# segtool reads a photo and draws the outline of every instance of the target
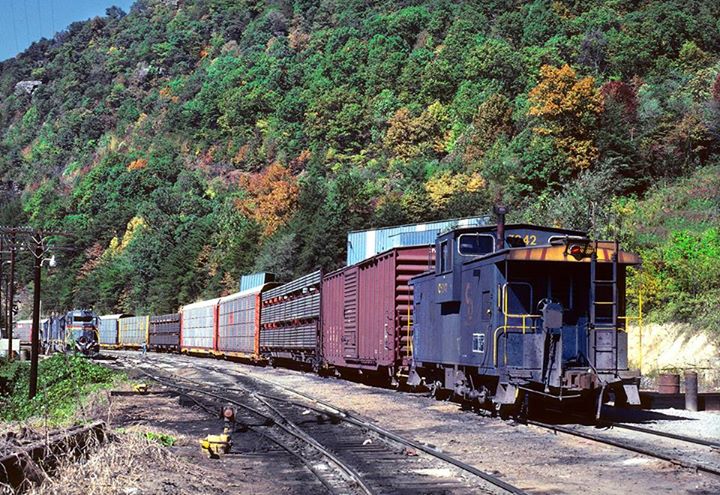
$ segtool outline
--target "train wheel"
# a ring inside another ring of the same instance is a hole
[[[520,401],[520,406],[518,410],[518,414],[517,417],[520,422],[526,423],[529,417],[530,413],[530,395],[524,392],[521,392],[521,396],[519,397]]]
[[[495,403],[495,415],[499,416],[502,420],[507,420],[514,416],[517,417],[519,412],[518,403],[506,404]]]

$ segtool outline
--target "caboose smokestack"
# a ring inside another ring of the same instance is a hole
[[[494,212],[497,218],[497,228],[496,245],[495,250],[498,251],[504,249],[505,245],[505,216],[507,212],[507,207],[497,203],[494,207]]]

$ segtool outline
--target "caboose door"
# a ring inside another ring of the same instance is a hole
[[[359,271],[356,266],[346,272],[344,278],[344,301],[343,306],[344,322],[343,333],[344,355],[345,359],[358,359],[358,302],[359,292],[358,287]]]

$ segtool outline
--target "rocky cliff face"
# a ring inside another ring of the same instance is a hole
[[[696,370],[699,376],[700,391],[714,391],[720,389],[720,346],[708,336],[713,332],[701,331],[693,325],[676,323],[674,324],[646,324],[641,328],[636,325],[628,327],[629,347],[629,359],[632,367],[639,369],[651,379],[661,373],[681,373],[685,370]]]

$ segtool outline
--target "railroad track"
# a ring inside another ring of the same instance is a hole
[[[148,362],[123,356],[119,361],[133,364],[132,368],[161,384],[189,396],[197,403],[199,396],[210,398],[218,404],[233,404],[245,413],[239,420],[249,425],[259,417],[267,422],[264,426],[252,426],[272,441],[304,458],[313,451],[313,462],[307,466],[330,493],[457,494],[498,493],[519,495],[526,493],[494,476],[462,462],[432,447],[403,437],[378,426],[359,416],[339,409],[297,391],[260,378],[206,364],[195,363],[191,368],[211,372],[200,381],[174,374],[170,377]]]
[[[264,424],[251,427],[256,429],[261,426],[274,427],[281,432],[263,433],[264,437],[276,444],[298,459],[325,487],[330,494],[363,494],[370,495],[374,493],[365,483],[359,473],[353,468],[326,449],[303,431],[297,424],[281,414],[261,410],[260,408],[247,405],[247,400],[239,401],[226,394],[221,394],[206,389],[206,384],[185,378],[164,376],[146,371],[140,367],[135,368],[149,378],[167,387],[172,388],[192,397],[192,393],[210,397],[219,401],[218,406],[230,404],[240,407],[246,414],[239,413],[235,420],[246,426],[253,423],[253,419],[260,418],[266,421]],[[193,400],[211,414],[210,408],[195,399]],[[174,383],[178,380],[195,384],[193,386]],[[306,447],[310,447],[313,452],[309,452]]]
[[[670,447],[670,452],[661,450],[643,445],[634,444],[627,440],[614,439],[594,432],[591,428],[584,429],[557,425],[535,421],[527,421],[528,424],[566,434],[580,437],[665,461],[684,468],[720,476],[720,459],[717,460],[717,464],[684,460],[678,457]],[[716,455],[720,448],[720,443],[695,437],[665,432],[628,424],[603,420],[593,426],[603,426],[607,428],[613,428],[624,429],[664,439],[676,440],[683,443],[703,446],[710,449],[708,453]],[[303,398],[314,401],[326,407],[332,407],[304,394],[259,377],[252,378],[284,389]],[[202,364],[203,368],[227,372],[227,370],[215,366]],[[245,376],[245,374],[238,372],[233,373]]]
[[[600,443],[612,446],[671,463],[680,467],[699,472],[720,476],[720,458],[713,462],[702,462],[682,459],[677,454],[680,449],[669,446],[662,450],[645,442],[633,443],[633,440],[612,438],[605,434],[598,433],[592,428],[562,426],[538,421],[526,421],[529,424],[556,432],[580,437]],[[663,439],[669,439],[692,445],[700,445],[708,448],[709,457],[714,457],[720,449],[720,443],[694,437],[665,432],[617,422],[604,421],[593,426],[602,426],[613,428],[624,429]],[[259,377],[252,378],[284,389],[297,395],[316,402],[327,407],[332,407],[304,394]],[[204,368],[227,372],[226,370],[215,366],[202,364]],[[235,374],[246,376],[245,374],[236,371]],[[693,451],[690,455],[697,453]]]
[[[556,432],[570,435],[612,446],[668,462],[684,468],[720,476],[720,459],[715,451],[720,448],[720,444],[708,440],[655,430],[647,428],[608,421],[602,421],[594,426],[564,426],[532,420],[526,420],[527,424]],[[655,436],[655,442],[659,439],[672,440],[693,446],[690,451],[681,447],[667,445],[661,448],[647,440]],[[611,432],[613,428],[624,429],[646,435],[646,440],[639,437],[630,439],[614,436]],[[699,461],[692,459],[692,455],[703,454],[698,452],[696,445],[701,445],[710,449],[705,454],[706,458],[714,457],[716,462]],[[599,425],[607,428],[601,431],[596,430]],[[684,450],[685,459],[677,456]]]

